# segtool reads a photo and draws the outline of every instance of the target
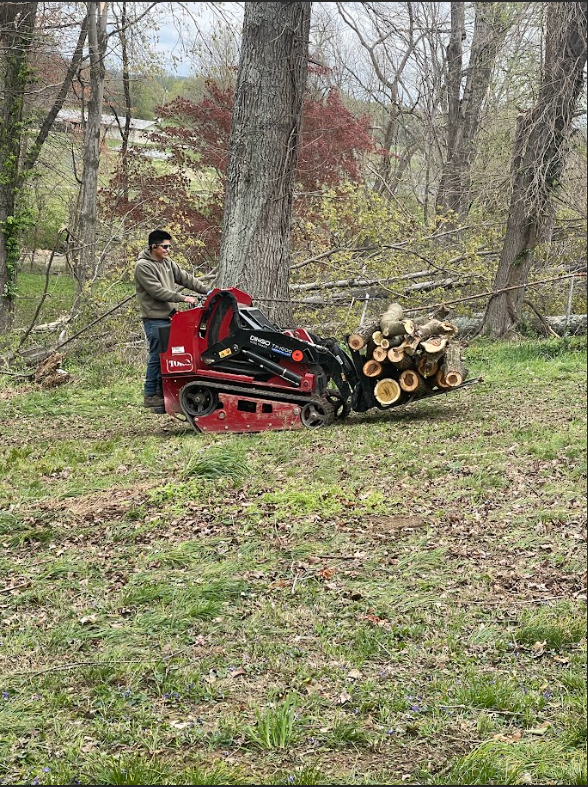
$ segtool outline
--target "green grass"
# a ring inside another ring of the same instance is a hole
[[[324,430],[242,435],[196,435],[179,421],[146,413],[141,407],[142,359],[116,347],[106,359],[83,347],[65,360],[73,382],[50,392],[0,376],[0,571],[0,779],[1,783],[81,784],[435,784],[586,783],[586,708],[585,534],[585,340],[529,341],[507,344],[475,343],[467,349],[469,368],[485,382],[466,390],[387,413],[370,412]]]
[[[296,702],[296,697],[287,697],[285,700],[262,711],[256,708],[256,724],[245,727],[246,740],[253,746],[263,750],[282,749],[288,748],[294,741]]]

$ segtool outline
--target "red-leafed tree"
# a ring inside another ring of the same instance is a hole
[[[157,109],[162,122],[160,130],[151,134],[150,142],[168,155],[165,167],[152,162],[138,146],[128,155],[129,190],[127,198],[116,175],[107,191],[103,193],[103,207],[135,221],[180,225],[183,234],[197,236],[205,245],[199,252],[200,260],[216,260],[219,249],[233,100],[233,90],[208,81],[206,98],[196,103],[180,97]],[[308,196],[347,180],[359,181],[362,156],[375,148],[367,117],[356,117],[345,106],[338,92],[332,89],[322,101],[308,96],[304,102],[301,141],[296,172],[295,215],[300,216],[312,210],[312,200]]]

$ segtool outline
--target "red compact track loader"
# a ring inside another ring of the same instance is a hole
[[[283,331],[269,322],[266,316],[254,306],[251,297],[239,289],[213,289],[201,306],[173,314],[170,327],[161,330],[161,362],[165,411],[171,415],[183,415],[196,432],[248,432],[321,427],[346,417],[351,410],[362,412],[380,406],[374,397],[372,387],[361,373],[363,360],[357,352],[345,353],[334,339],[323,339],[301,328]]]

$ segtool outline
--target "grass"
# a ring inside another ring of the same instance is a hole
[[[586,782],[585,457],[585,340],[475,343],[468,348],[468,367],[485,381],[465,391],[388,413],[370,412],[324,430],[241,435],[196,436],[182,423],[141,410],[141,361],[115,349],[106,360],[86,352],[65,359],[74,381],[50,392],[0,377],[0,723],[0,782],[47,784],[582,784]]]

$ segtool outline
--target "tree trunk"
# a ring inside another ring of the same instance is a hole
[[[128,202],[129,193],[128,162],[128,150],[132,112],[130,85],[129,58],[128,52],[127,31],[128,18],[127,11],[127,2],[122,2],[120,41],[121,46],[122,78],[124,92],[125,106],[125,120],[124,127],[122,131],[121,152],[122,187],[123,193],[123,199]]]
[[[534,251],[541,237],[542,225],[549,212],[550,196],[558,186],[565,160],[575,107],[583,86],[583,74],[587,56],[587,2],[582,2],[548,3],[546,27],[546,47],[543,80],[536,105],[520,117],[514,144],[512,168],[512,194],[504,243],[494,284],[494,291],[507,287],[527,284]],[[508,292],[498,293],[490,299],[484,318],[482,331],[497,337],[505,337],[520,320],[525,293],[525,287]]]
[[[476,138],[484,103],[498,51],[504,40],[507,27],[504,21],[506,14],[503,2],[478,2],[474,4],[476,10],[474,30],[465,86],[461,95],[461,84],[464,73],[462,41],[465,37],[464,2],[451,2],[451,35],[447,53],[448,118],[447,123],[447,157],[441,176],[436,201],[438,214],[446,215],[453,213],[456,221],[467,216],[471,204],[470,185],[470,169],[476,150]]]
[[[0,108],[0,333],[4,333],[12,325],[19,253],[19,233],[22,228],[18,215],[17,199],[20,176],[19,166],[23,133],[23,110],[26,87],[30,77],[28,63],[38,3],[2,3],[0,7],[0,90],[2,97]]]
[[[100,134],[103,103],[107,38],[106,30],[108,2],[87,2],[89,55],[90,65],[90,89],[87,120],[84,137],[83,164],[79,231],[80,245],[78,262],[76,268],[76,276],[79,293],[82,290],[89,274],[94,270],[96,263],[98,175],[100,160]]]
[[[220,287],[236,286],[244,288],[256,299],[267,300],[266,312],[271,320],[285,326],[292,322],[292,314],[288,289],[290,258],[290,231],[294,177],[298,151],[303,95],[306,79],[311,2],[247,2],[245,6],[242,43],[229,146],[229,157],[218,281]]]

